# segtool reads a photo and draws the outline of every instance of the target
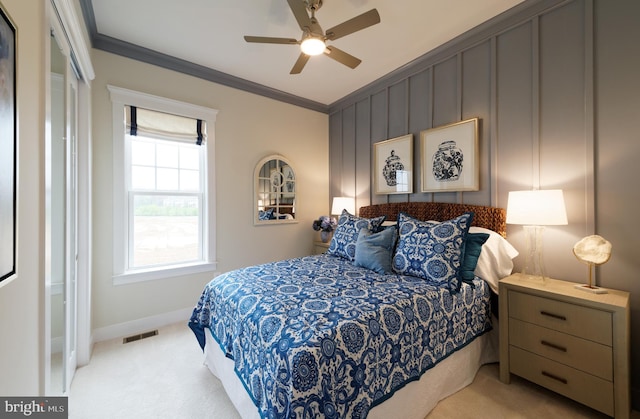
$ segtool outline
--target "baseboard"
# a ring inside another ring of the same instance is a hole
[[[184,322],[186,328],[194,307],[183,309],[131,321],[104,327],[94,330],[92,336],[92,343],[96,343],[117,338],[121,338],[132,335],[138,334],[180,322]]]

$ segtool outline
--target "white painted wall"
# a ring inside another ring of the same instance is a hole
[[[93,336],[103,337],[116,330],[124,330],[117,325],[135,324],[136,320],[161,316],[165,313],[176,313],[195,305],[204,286],[214,274],[200,274],[163,280],[116,286],[112,286],[112,116],[107,84],[208,107],[218,110],[215,132],[215,154],[217,202],[217,259],[219,273],[254,264],[310,254],[315,233],[311,227],[312,221],[328,211],[328,115],[290,105],[98,50],[92,50],[92,61],[97,76],[92,83],[93,99],[93,287]],[[262,157],[275,153],[282,154],[293,163],[298,182],[297,211],[299,223],[293,224],[257,227],[253,225],[253,175],[255,166]]]
[[[43,371],[41,367],[44,335],[44,274],[43,235],[44,200],[43,169],[45,121],[45,79],[48,75],[48,66],[45,54],[50,35],[45,32],[44,1],[2,0],[2,7],[17,26],[17,81],[18,143],[18,194],[17,211],[18,217],[17,276],[0,284],[0,394],[4,396],[42,395],[44,389]]]

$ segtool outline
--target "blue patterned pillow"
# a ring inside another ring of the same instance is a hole
[[[377,232],[387,216],[382,216],[369,219],[357,217],[351,214],[347,211],[343,210],[329,246],[327,253],[342,257],[352,261],[355,259],[356,244],[360,230],[365,228],[372,232]]]
[[[462,283],[460,274],[465,240],[473,218],[473,213],[466,213],[454,219],[438,223],[417,220],[401,212],[398,217],[399,239],[393,261],[393,270],[398,273],[423,278],[438,285],[446,286],[452,291],[458,291]]]
[[[273,214],[274,212],[274,208],[272,208],[265,211],[260,210],[259,213],[259,220],[269,220],[274,218]]]
[[[390,226],[377,233],[373,233],[366,229],[360,230],[356,245],[356,250],[354,264],[374,271],[381,274],[386,274],[392,272],[391,264],[393,251],[397,237],[396,226]]]

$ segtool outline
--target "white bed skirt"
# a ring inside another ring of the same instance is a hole
[[[419,380],[408,384],[383,403],[370,410],[368,417],[373,419],[395,417],[399,417],[399,411],[404,419],[423,419],[436,405],[441,400],[471,384],[478,370],[482,365],[498,361],[498,330],[497,321],[494,316],[493,321],[494,327],[492,331],[477,338],[467,346],[457,351],[423,374]],[[234,365],[233,361],[225,357],[219,346],[210,333],[205,333],[206,337],[205,353],[205,363],[214,375],[220,379],[230,399],[243,419],[256,419],[260,418],[258,411],[234,370]]]

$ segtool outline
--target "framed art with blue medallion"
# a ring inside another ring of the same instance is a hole
[[[374,144],[374,181],[376,194],[405,194],[413,192],[413,135],[409,134],[401,137],[394,138],[380,142]]]
[[[421,135],[421,192],[460,191],[479,191],[479,161],[478,146],[479,118],[474,118],[422,131]]]

